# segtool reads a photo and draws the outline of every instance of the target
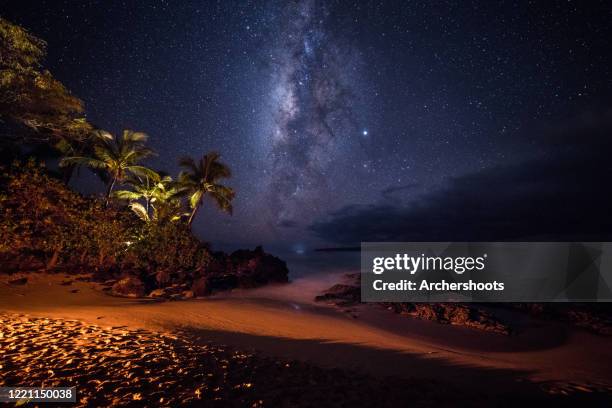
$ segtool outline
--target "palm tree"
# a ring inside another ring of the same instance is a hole
[[[156,191],[151,203],[152,211],[152,220],[159,223],[168,222],[175,222],[187,217],[191,214],[186,211],[182,198],[184,194],[181,187],[172,181],[170,184],[161,186]]]
[[[115,198],[132,202],[137,201],[142,199],[147,213],[148,214],[151,206],[151,202],[159,188],[164,186],[172,181],[171,177],[167,176],[161,177],[163,176],[151,169],[151,173],[142,177],[134,175],[127,178],[124,183],[125,184],[131,187],[131,190],[122,190],[114,191],[111,195]]]
[[[63,158],[59,165],[63,167],[73,165],[83,165],[103,171],[106,178],[107,187],[105,203],[107,206],[114,187],[117,182],[123,182],[129,174],[133,175],[154,177],[155,172],[148,168],[137,164],[144,159],[154,154],[153,151],[144,145],[148,137],[145,133],[128,130],[124,130],[121,138],[116,138],[108,132],[100,130],[95,132],[95,139],[93,149],[93,154],[89,156],[72,156]]]
[[[190,214],[183,211],[183,204],[181,199],[182,193],[182,188],[168,176],[164,176],[152,171],[151,174],[143,177],[137,176],[133,176],[127,179],[125,183],[131,186],[133,190],[123,190],[115,191],[111,196],[124,200],[130,201],[129,206],[139,218],[146,222],[176,221]],[[144,205],[137,201],[143,199]]]
[[[189,157],[182,158],[179,163],[185,170],[179,174],[179,183],[185,191],[188,197],[189,203],[192,210],[187,223],[190,227],[198,210],[201,206],[205,195],[209,195],[221,210],[231,214],[233,209],[232,205],[232,201],[235,195],[234,191],[229,187],[219,184],[219,179],[231,177],[231,171],[227,165],[219,161],[220,155],[214,151],[206,154],[197,162],[193,159]]]

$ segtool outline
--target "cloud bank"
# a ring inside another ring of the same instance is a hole
[[[393,190],[386,189],[382,203],[363,206],[347,206],[312,224],[310,230],[325,241],[341,244],[354,244],[364,241],[436,241],[573,240],[612,240],[612,110],[602,115],[587,116],[537,137],[534,147],[541,153],[532,159],[451,179],[445,187],[420,197],[409,205],[402,205],[392,200],[385,200]]]

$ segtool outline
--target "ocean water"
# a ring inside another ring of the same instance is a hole
[[[327,274],[341,274],[359,272],[360,268],[360,255],[359,251],[305,251],[300,253],[294,251],[278,252],[272,254],[286,261],[288,266],[290,280],[307,277],[314,275]]]

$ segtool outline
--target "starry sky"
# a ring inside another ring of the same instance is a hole
[[[101,1],[23,0],[1,4],[0,14],[49,42],[46,66],[85,102],[88,119],[98,127],[115,132],[128,128],[146,132],[159,155],[147,164],[175,175],[178,171],[178,157],[218,150],[235,175],[226,183],[237,190],[233,217],[205,207],[193,226],[200,236],[220,246],[263,244],[288,248],[298,252],[320,246],[350,245],[369,240],[418,240],[552,238],[601,238],[611,235],[609,184],[611,170],[604,152],[611,151],[612,109],[612,6],[609,2],[445,1],[158,1]],[[102,189],[94,177],[82,173],[75,186],[86,193]]]

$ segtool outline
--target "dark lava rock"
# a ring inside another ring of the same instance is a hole
[[[136,277],[125,277],[115,283],[112,287],[112,294],[120,296],[135,297],[142,297],[145,293],[145,289],[144,285],[140,279]]]
[[[13,280],[8,280],[8,283],[12,285],[24,285],[27,283],[28,279],[27,277],[21,277],[23,278],[11,279]]]
[[[235,273],[238,279],[238,287],[249,288],[260,286],[269,283],[284,283],[288,282],[288,269],[286,263],[280,259],[263,251],[262,247],[258,246],[253,251],[247,250],[238,250],[232,253],[229,258]]]
[[[358,286],[342,284],[336,284],[324,292],[320,295],[315,297],[315,301],[322,301],[332,303],[339,306],[345,306],[360,303],[361,299],[360,287]]]
[[[198,278],[194,281],[191,289],[195,296],[206,296],[216,291],[230,290],[236,288],[252,288],[271,283],[288,283],[288,269],[286,263],[280,259],[265,252],[260,245],[253,250],[238,250],[230,254],[219,252],[213,253],[213,258],[207,269],[206,276]]]
[[[482,309],[470,305],[455,303],[406,303],[382,303],[382,305],[397,313],[422,319],[435,321],[439,323],[457,325],[506,335],[511,333],[510,327],[501,322],[490,313]]]
[[[490,313],[476,306],[454,303],[378,303],[389,310],[399,314],[421,319],[434,321],[443,324],[449,324],[473,328],[480,330],[502,334],[510,334],[510,327],[500,321]],[[336,284],[315,298],[316,301],[324,301],[339,306],[348,306],[361,303],[360,274],[347,274],[345,284]]]

